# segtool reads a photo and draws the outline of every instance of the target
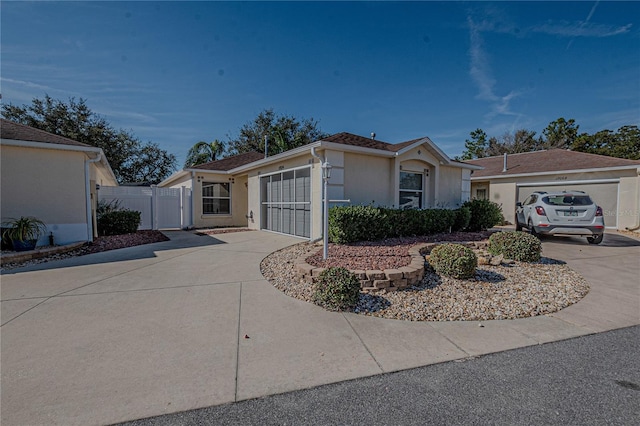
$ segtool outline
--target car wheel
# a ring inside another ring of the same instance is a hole
[[[536,236],[534,237],[540,238],[540,234],[536,232],[536,231],[531,220],[529,220],[528,223],[528,229],[531,235]]]
[[[592,237],[587,237],[588,242],[591,244],[600,244],[603,240],[604,234],[600,234]]]
[[[516,219],[516,231],[522,231],[523,227]]]

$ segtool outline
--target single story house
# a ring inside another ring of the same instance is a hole
[[[474,171],[471,176],[471,195],[475,198],[487,198],[502,205],[504,216],[507,221],[515,224],[515,214],[516,202],[521,202],[534,191],[567,191],[578,190],[587,192],[595,202],[603,209],[606,228],[615,229],[631,229],[639,227],[640,211],[640,161],[559,149],[546,150],[470,160],[466,162],[484,168]]]
[[[33,216],[47,223],[47,233],[37,243],[47,245],[52,232],[56,244],[63,244],[81,241],[92,241],[97,234],[95,212],[97,204],[96,185],[117,186],[116,178],[102,150],[98,148],[63,137],[4,119],[0,119],[0,141],[1,171],[0,212],[2,221],[23,216]]]
[[[391,206],[406,208],[456,208],[470,197],[470,172],[482,168],[452,160],[427,137],[396,144],[392,144],[348,133],[339,133],[307,145],[266,158],[261,154],[252,151],[179,171],[160,183],[159,187],[188,188],[192,190],[192,222],[195,227],[243,226],[292,235],[313,240],[322,237],[323,176],[322,161],[331,165],[327,191],[331,205],[341,204]]]

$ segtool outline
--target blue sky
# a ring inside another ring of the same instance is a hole
[[[640,123],[640,2],[159,2],[1,2],[1,102],[22,105],[47,94],[57,99],[84,98],[91,109],[106,118],[115,127],[131,130],[144,141],[152,141],[178,156],[181,166],[189,148],[199,140],[227,139],[265,108],[273,108],[277,113],[317,119],[323,131],[333,133],[345,131],[366,136],[376,131],[377,139],[394,143],[427,135],[451,157],[461,153],[472,129],[481,128],[494,137],[523,127],[540,133],[549,122],[560,117],[576,119],[581,131],[592,132]]]

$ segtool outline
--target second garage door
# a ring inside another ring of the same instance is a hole
[[[590,195],[594,202],[603,209],[606,228],[617,228],[618,181],[611,181],[600,182],[578,183],[574,182],[529,184],[518,184],[517,189],[517,201],[522,202],[534,191],[544,191],[548,192],[557,191],[570,191],[574,190],[583,191]]]

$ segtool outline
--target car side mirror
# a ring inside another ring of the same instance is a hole
[[[522,203],[521,202],[517,202],[516,205],[516,207],[522,207]]]

